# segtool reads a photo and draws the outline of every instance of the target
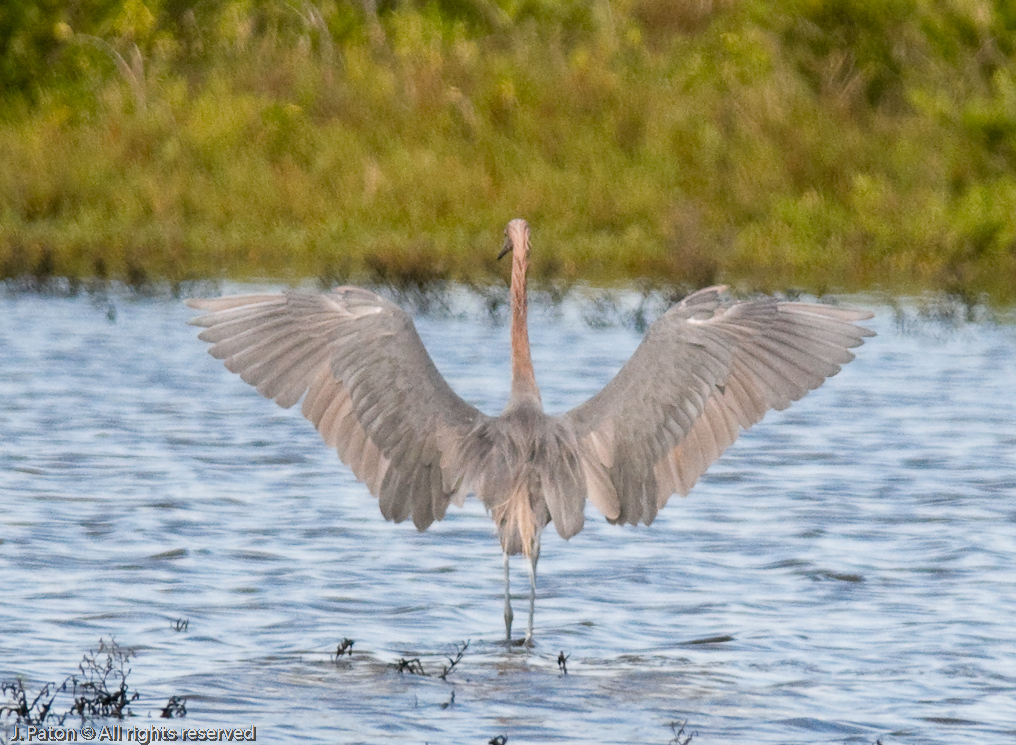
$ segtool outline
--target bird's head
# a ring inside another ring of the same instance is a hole
[[[509,222],[504,233],[504,244],[497,258],[499,260],[510,252],[520,254],[527,259],[530,249],[529,237],[530,233],[528,223],[523,219],[517,218]]]

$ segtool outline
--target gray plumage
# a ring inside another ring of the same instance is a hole
[[[506,560],[506,626],[510,639],[511,613],[507,587],[507,555],[524,553],[530,560],[530,639],[540,532],[551,521],[564,539],[582,530],[586,498],[612,523],[651,523],[672,494],[686,495],[701,475],[739,435],[771,409],[782,409],[820,385],[854,357],[849,350],[874,333],[853,323],[871,317],[867,312],[765,298],[741,302],[726,301],[719,286],[697,291],[673,307],[651,326],[639,348],[613,379],[591,399],[558,417],[544,414],[532,368],[526,323],[526,274],[530,249],[528,224],[514,219],[506,230],[504,253],[512,252],[512,396],[499,417],[486,415],[456,395],[436,369],[406,312],[368,290],[343,286],[323,295],[297,292],[190,300],[189,306],[208,312],[194,319],[213,355],[268,398],[287,408],[303,399],[302,412],[378,500],[384,518],[398,522],[411,519],[420,531],[444,517],[449,503],[460,505],[469,493],[480,498],[495,519]]]

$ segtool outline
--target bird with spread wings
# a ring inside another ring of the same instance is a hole
[[[506,636],[511,641],[509,555],[522,554],[529,560],[530,598],[526,643],[532,639],[540,534],[550,522],[566,540],[582,529],[587,498],[611,523],[650,525],[672,494],[686,495],[702,474],[740,434],[772,409],[782,410],[824,382],[854,357],[849,350],[874,333],[854,322],[872,317],[868,312],[767,297],[740,302],[725,300],[722,287],[705,288],[688,296],[653,323],[637,350],[611,381],[588,401],[556,417],[544,413],[531,359],[527,323],[527,268],[531,248],[529,224],[518,218],[507,225],[501,257],[511,252],[511,396],[500,416],[486,415],[457,395],[440,374],[423,345],[407,312],[369,290],[347,286],[325,293],[290,292],[189,300],[190,307],[207,312],[193,320],[213,355],[263,395],[288,408],[303,400],[301,411],[377,499],[384,518],[397,522],[411,519],[421,532],[473,493],[493,516],[504,553]]]

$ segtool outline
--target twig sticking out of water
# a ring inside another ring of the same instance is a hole
[[[394,665],[397,671],[401,674],[408,672],[415,675],[428,676],[424,669],[422,663],[419,658],[414,658],[408,659],[404,658],[400,658]]]
[[[130,667],[125,668],[133,653],[119,646],[112,637],[108,644],[101,638],[98,651],[85,654],[78,668],[84,678],[80,681],[72,675],[74,702],[69,712],[82,716],[123,718],[125,714],[131,714],[127,705],[141,697],[137,691],[129,694],[127,680],[130,671]],[[109,682],[115,683],[116,687],[110,691]],[[104,653],[106,658],[100,659]]]
[[[9,702],[0,703],[0,719],[13,717],[15,723],[33,726],[56,723],[59,727],[71,715],[79,716],[83,719],[112,717],[119,719],[132,715],[129,704],[140,699],[140,693],[129,689],[127,679],[131,671],[128,662],[134,656],[132,651],[120,647],[112,637],[108,643],[100,637],[98,650],[88,651],[78,665],[78,673],[66,677],[62,684],[46,683],[34,697],[27,692],[21,679],[0,683],[0,693],[7,695]],[[164,717],[185,716],[185,699],[173,695],[161,712]],[[54,707],[61,694],[73,697],[70,708],[62,714],[57,714]]]
[[[687,720],[680,722],[680,726],[679,729],[677,720],[668,724],[675,736],[669,741],[668,745],[688,745],[697,733],[697,732],[688,735],[684,735]]]
[[[424,676],[428,676],[432,674],[426,672],[420,659],[416,658],[407,659],[401,658],[392,666],[401,674],[406,672],[417,675]],[[440,679],[447,682],[447,677],[463,658],[465,652],[470,643],[467,639],[462,645],[457,647],[455,656],[446,658],[449,664],[442,666],[442,671],[436,675]]]
[[[171,628],[175,631],[179,632],[187,630],[189,625],[189,619],[179,618],[171,623]]]
[[[442,680],[446,680],[447,676],[462,659],[465,651],[469,645],[469,640],[467,640],[459,647],[457,647],[457,652],[454,658],[448,656],[449,665],[443,666],[443,671],[437,676]]]
[[[59,693],[65,690],[69,679],[59,687],[53,682],[45,684],[29,703],[28,699],[29,695],[25,689],[23,680],[19,679],[12,682],[5,682],[0,685],[0,692],[10,695],[14,703],[0,705],[0,717],[14,715],[16,722],[23,723],[33,726],[41,725],[51,713],[54,700]],[[52,716],[62,725],[67,715]]]
[[[128,705],[141,697],[136,691],[130,691],[127,682],[130,670],[127,664],[132,656],[132,652],[120,647],[112,637],[108,643],[100,638],[99,649],[85,654],[78,666],[79,675],[70,675],[58,686],[54,683],[47,683],[30,701],[22,680],[0,684],[0,691],[12,698],[12,703],[0,704],[0,717],[13,715],[16,722],[38,726],[48,720],[55,720],[61,725],[68,716],[77,715],[84,719],[94,717],[112,717],[120,719],[131,714]],[[74,701],[67,712],[59,715],[54,713],[53,707],[58,695],[69,691]]]
[[[351,657],[353,650],[354,640],[347,638],[343,638],[337,646],[335,657],[335,662],[345,654]]]
[[[177,718],[186,716],[185,699],[173,694],[161,711],[160,717],[164,718]]]
[[[557,661],[559,668],[564,675],[568,675],[567,666],[567,661],[571,654],[565,656],[563,649],[559,654]]]
[[[450,698],[447,702],[442,703],[440,706],[441,709],[447,709],[452,706],[455,702],[455,692],[456,691],[452,690]]]

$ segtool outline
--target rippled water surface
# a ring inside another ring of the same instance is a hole
[[[884,307],[871,324],[879,333],[838,376],[784,413],[770,414],[714,465],[688,499],[674,498],[651,527],[612,527],[588,507],[586,530],[566,543],[551,529],[544,533],[534,650],[502,647],[502,561],[492,524],[475,500],[424,533],[382,520],[374,500],[299,415],[264,400],[208,355],[179,300],[116,298],[116,318],[91,300],[0,295],[0,680],[22,676],[28,689],[69,675],[101,637],[136,651],[128,683],[143,696],[131,706],[144,725],[258,727],[258,741],[486,743],[499,734],[510,742],[669,743],[677,720],[700,743],[999,743],[1016,739],[1016,336],[1009,324],[919,325],[905,333]],[[577,303],[536,311],[532,331],[535,363],[547,410],[564,411],[600,389],[634,349],[640,337],[621,327],[593,328]],[[464,311],[416,319],[439,368],[463,397],[493,414],[507,395],[507,331],[464,296]],[[517,622],[525,617],[526,574],[520,561],[513,567]],[[185,720],[159,720],[157,714],[172,694],[187,698]],[[470,646],[445,681],[435,675],[466,639]],[[395,670],[399,658],[419,658],[428,677]],[[338,662],[330,655],[344,637],[355,640],[354,653]],[[568,654],[566,676],[555,660]]]

